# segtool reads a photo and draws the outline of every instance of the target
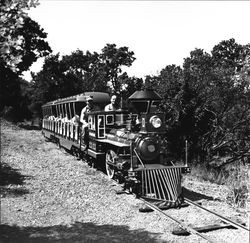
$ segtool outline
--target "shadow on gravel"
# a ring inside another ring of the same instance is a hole
[[[11,196],[20,196],[29,192],[28,190],[20,187],[21,186],[24,184],[24,180],[28,177],[23,175],[15,169],[14,169],[5,163],[1,163],[0,172],[0,192],[2,196],[2,197]]]
[[[7,197],[18,197],[29,193],[29,190],[22,188],[10,188],[0,187],[0,193],[2,198]]]
[[[27,177],[18,172],[18,170],[14,169],[7,164],[5,163],[1,163],[0,178],[0,186],[3,186],[11,184],[22,185],[23,185],[24,181],[24,179]]]
[[[159,242],[159,237],[157,241],[158,234],[148,233],[150,232],[139,230],[131,230],[126,226],[104,225],[96,225],[92,223],[82,223],[78,222],[70,226],[60,226],[62,225],[47,227],[21,227],[5,225],[0,225],[0,235],[2,242],[12,242],[10,243],[21,242],[63,242]]]
[[[203,194],[192,191],[184,187],[183,188],[183,193],[184,197],[188,198],[190,200],[194,201],[198,201],[204,199],[209,200],[213,200],[214,202],[214,198],[209,196],[207,196]]]

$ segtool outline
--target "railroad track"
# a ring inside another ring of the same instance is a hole
[[[160,209],[156,206],[151,203],[148,202],[144,199],[140,198],[140,200],[146,204],[147,206],[156,211],[161,213],[162,214],[166,217],[169,218],[177,223],[186,231],[192,234],[195,234],[201,237],[209,242],[214,242],[213,240],[203,234],[199,232],[193,228],[187,225],[182,222],[181,222],[177,219],[175,217],[171,216],[164,211]]]
[[[243,225],[231,220],[230,219],[223,216],[202,206],[186,198],[184,198],[185,202],[187,202],[189,204],[199,208],[212,214],[220,218],[225,222],[226,222],[231,225],[239,229],[241,229],[245,230],[249,232],[250,230],[246,227]]]
[[[153,210],[158,212],[175,222],[183,229],[182,233],[187,233],[194,234],[208,241],[209,242],[217,242],[213,239],[212,239],[206,235],[205,235],[200,232],[205,232],[217,229],[228,228],[230,227],[235,229],[235,228],[243,230],[248,232],[250,237],[250,230],[246,227],[243,225],[221,215],[198,204],[191,200],[187,198],[184,198],[184,202],[195,207],[197,207],[216,216],[222,220],[224,222],[228,224],[220,225],[211,225],[207,227],[203,227],[195,228],[191,227],[184,223],[180,221],[176,218],[166,213],[166,210],[163,210],[143,198],[137,198],[141,201],[146,205]],[[136,195],[125,189],[124,193],[129,194],[133,194],[135,197]],[[117,186],[121,184],[114,180],[117,184]],[[93,166],[91,163],[87,163],[92,167]]]
[[[197,235],[201,237],[209,242],[215,243],[216,241],[205,235],[200,232],[201,231],[208,231],[208,228],[204,227],[198,228],[193,228],[175,218],[176,217],[171,216],[153,204],[142,198],[138,198],[140,200],[150,208],[153,210],[158,212],[162,214],[166,217],[174,221],[185,231],[181,233],[186,232]],[[190,205],[197,207],[214,215],[220,218],[224,222],[228,223],[228,224],[224,226],[219,226],[217,225],[213,228],[216,229],[225,228],[229,226],[232,226],[232,228],[236,228],[241,229],[247,231],[250,235],[250,230],[243,225],[229,219],[202,206],[184,197],[184,201]],[[210,225],[210,229],[211,231],[211,227]]]

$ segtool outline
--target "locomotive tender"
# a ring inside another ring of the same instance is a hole
[[[172,203],[176,205],[180,205],[182,200],[181,175],[189,170],[187,164],[180,166],[176,166],[166,157],[167,149],[167,142],[165,136],[165,130],[166,126],[164,113],[158,110],[158,106],[162,98],[155,92],[151,90],[137,91],[129,97],[130,109],[121,109],[114,111],[104,111],[103,108],[109,101],[109,94],[100,92],[89,92],[49,102],[42,106],[43,114],[43,133],[46,138],[55,141],[61,146],[69,150],[78,155],[84,155],[89,161],[93,161],[106,168],[106,172],[109,178],[122,178],[125,187],[136,193],[140,197],[148,198]],[[81,109],[86,105],[86,98],[92,96],[94,103],[100,107],[100,111],[93,111],[88,114],[88,144],[87,149],[81,131],[81,125],[76,123],[66,122],[59,121],[51,118],[52,116],[67,115],[71,118],[76,114],[80,114]]]

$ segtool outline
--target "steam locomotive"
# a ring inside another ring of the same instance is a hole
[[[114,111],[103,111],[104,106],[109,103],[110,99],[108,93],[96,92],[89,92],[49,102],[42,106],[43,114],[43,133],[46,138],[54,141],[66,149],[79,156],[85,156],[89,161],[94,162],[104,167],[109,178],[118,178],[123,181],[125,189],[128,189],[140,197],[148,198],[173,203],[177,205],[181,203],[182,199],[181,177],[183,173],[187,172],[189,168],[186,163],[180,166],[176,166],[167,158],[167,143],[165,135],[165,130],[166,126],[164,113],[158,109],[161,98],[154,90],[144,90],[142,91],[137,91],[129,97],[129,109],[122,109]],[[93,111],[88,114],[88,145],[86,150],[86,143],[82,136],[80,124],[68,121],[64,122],[53,118],[62,115],[71,118],[80,113],[81,109],[86,105],[86,98],[92,96],[94,103],[100,107],[100,111]]]

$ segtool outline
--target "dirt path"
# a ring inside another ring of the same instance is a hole
[[[158,212],[146,213],[140,213],[138,209],[141,202],[130,195],[116,195],[116,190],[120,189],[116,183],[108,180],[105,174],[89,167],[52,143],[46,142],[39,131],[22,129],[2,121],[1,128],[1,160],[2,164],[1,177],[1,216],[0,235],[2,242],[186,242],[207,242],[197,236],[174,236],[171,231],[179,227],[170,220],[164,219]],[[226,188],[209,183],[199,182],[188,176],[184,178],[185,194],[195,200],[201,200],[203,205],[215,210],[234,220],[246,223],[246,216],[240,214],[228,206],[223,199]],[[199,226],[221,222],[218,219],[191,207],[167,210],[171,215],[178,218],[192,226]],[[225,229],[205,234],[217,242],[247,242],[247,234],[240,230]]]

